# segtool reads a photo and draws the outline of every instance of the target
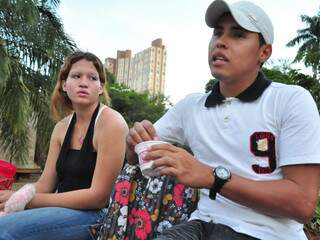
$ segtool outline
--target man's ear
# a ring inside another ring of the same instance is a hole
[[[272,45],[270,44],[266,44],[262,46],[261,45],[259,60],[260,63],[263,63],[267,61],[270,57],[272,53]]]

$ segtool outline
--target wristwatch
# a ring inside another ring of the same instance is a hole
[[[230,170],[222,166],[217,166],[213,171],[214,179],[214,183],[210,189],[209,196],[210,199],[215,200],[216,198],[216,194],[219,193],[224,184],[230,180],[232,175],[231,174]]]

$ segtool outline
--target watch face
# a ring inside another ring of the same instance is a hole
[[[230,171],[227,169],[223,167],[219,166],[215,169],[215,171],[217,176],[222,179],[227,180],[230,178]]]

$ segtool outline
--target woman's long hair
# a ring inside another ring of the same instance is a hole
[[[64,92],[62,86],[64,81],[66,81],[69,74],[71,68],[73,64],[83,59],[92,62],[96,69],[99,75],[99,79],[103,87],[103,91],[99,98],[102,103],[109,105],[110,103],[110,98],[106,90],[106,76],[103,64],[102,63],[97,56],[89,52],[77,51],[67,56],[64,63],[61,67],[55,87],[51,97],[51,110],[52,116],[54,120],[58,121],[69,114],[73,109],[72,103],[65,91]]]

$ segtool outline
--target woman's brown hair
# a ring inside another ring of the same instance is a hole
[[[103,64],[102,63],[97,56],[89,52],[76,51],[68,56],[66,58],[63,65],[61,67],[55,87],[51,97],[51,110],[54,120],[58,121],[69,114],[73,109],[71,101],[67,95],[62,88],[63,81],[66,81],[71,68],[73,64],[83,59],[92,62],[96,69],[99,75],[99,79],[103,87],[103,92],[100,96],[100,101],[107,105],[111,104],[110,103],[110,98],[106,90],[106,76]]]

